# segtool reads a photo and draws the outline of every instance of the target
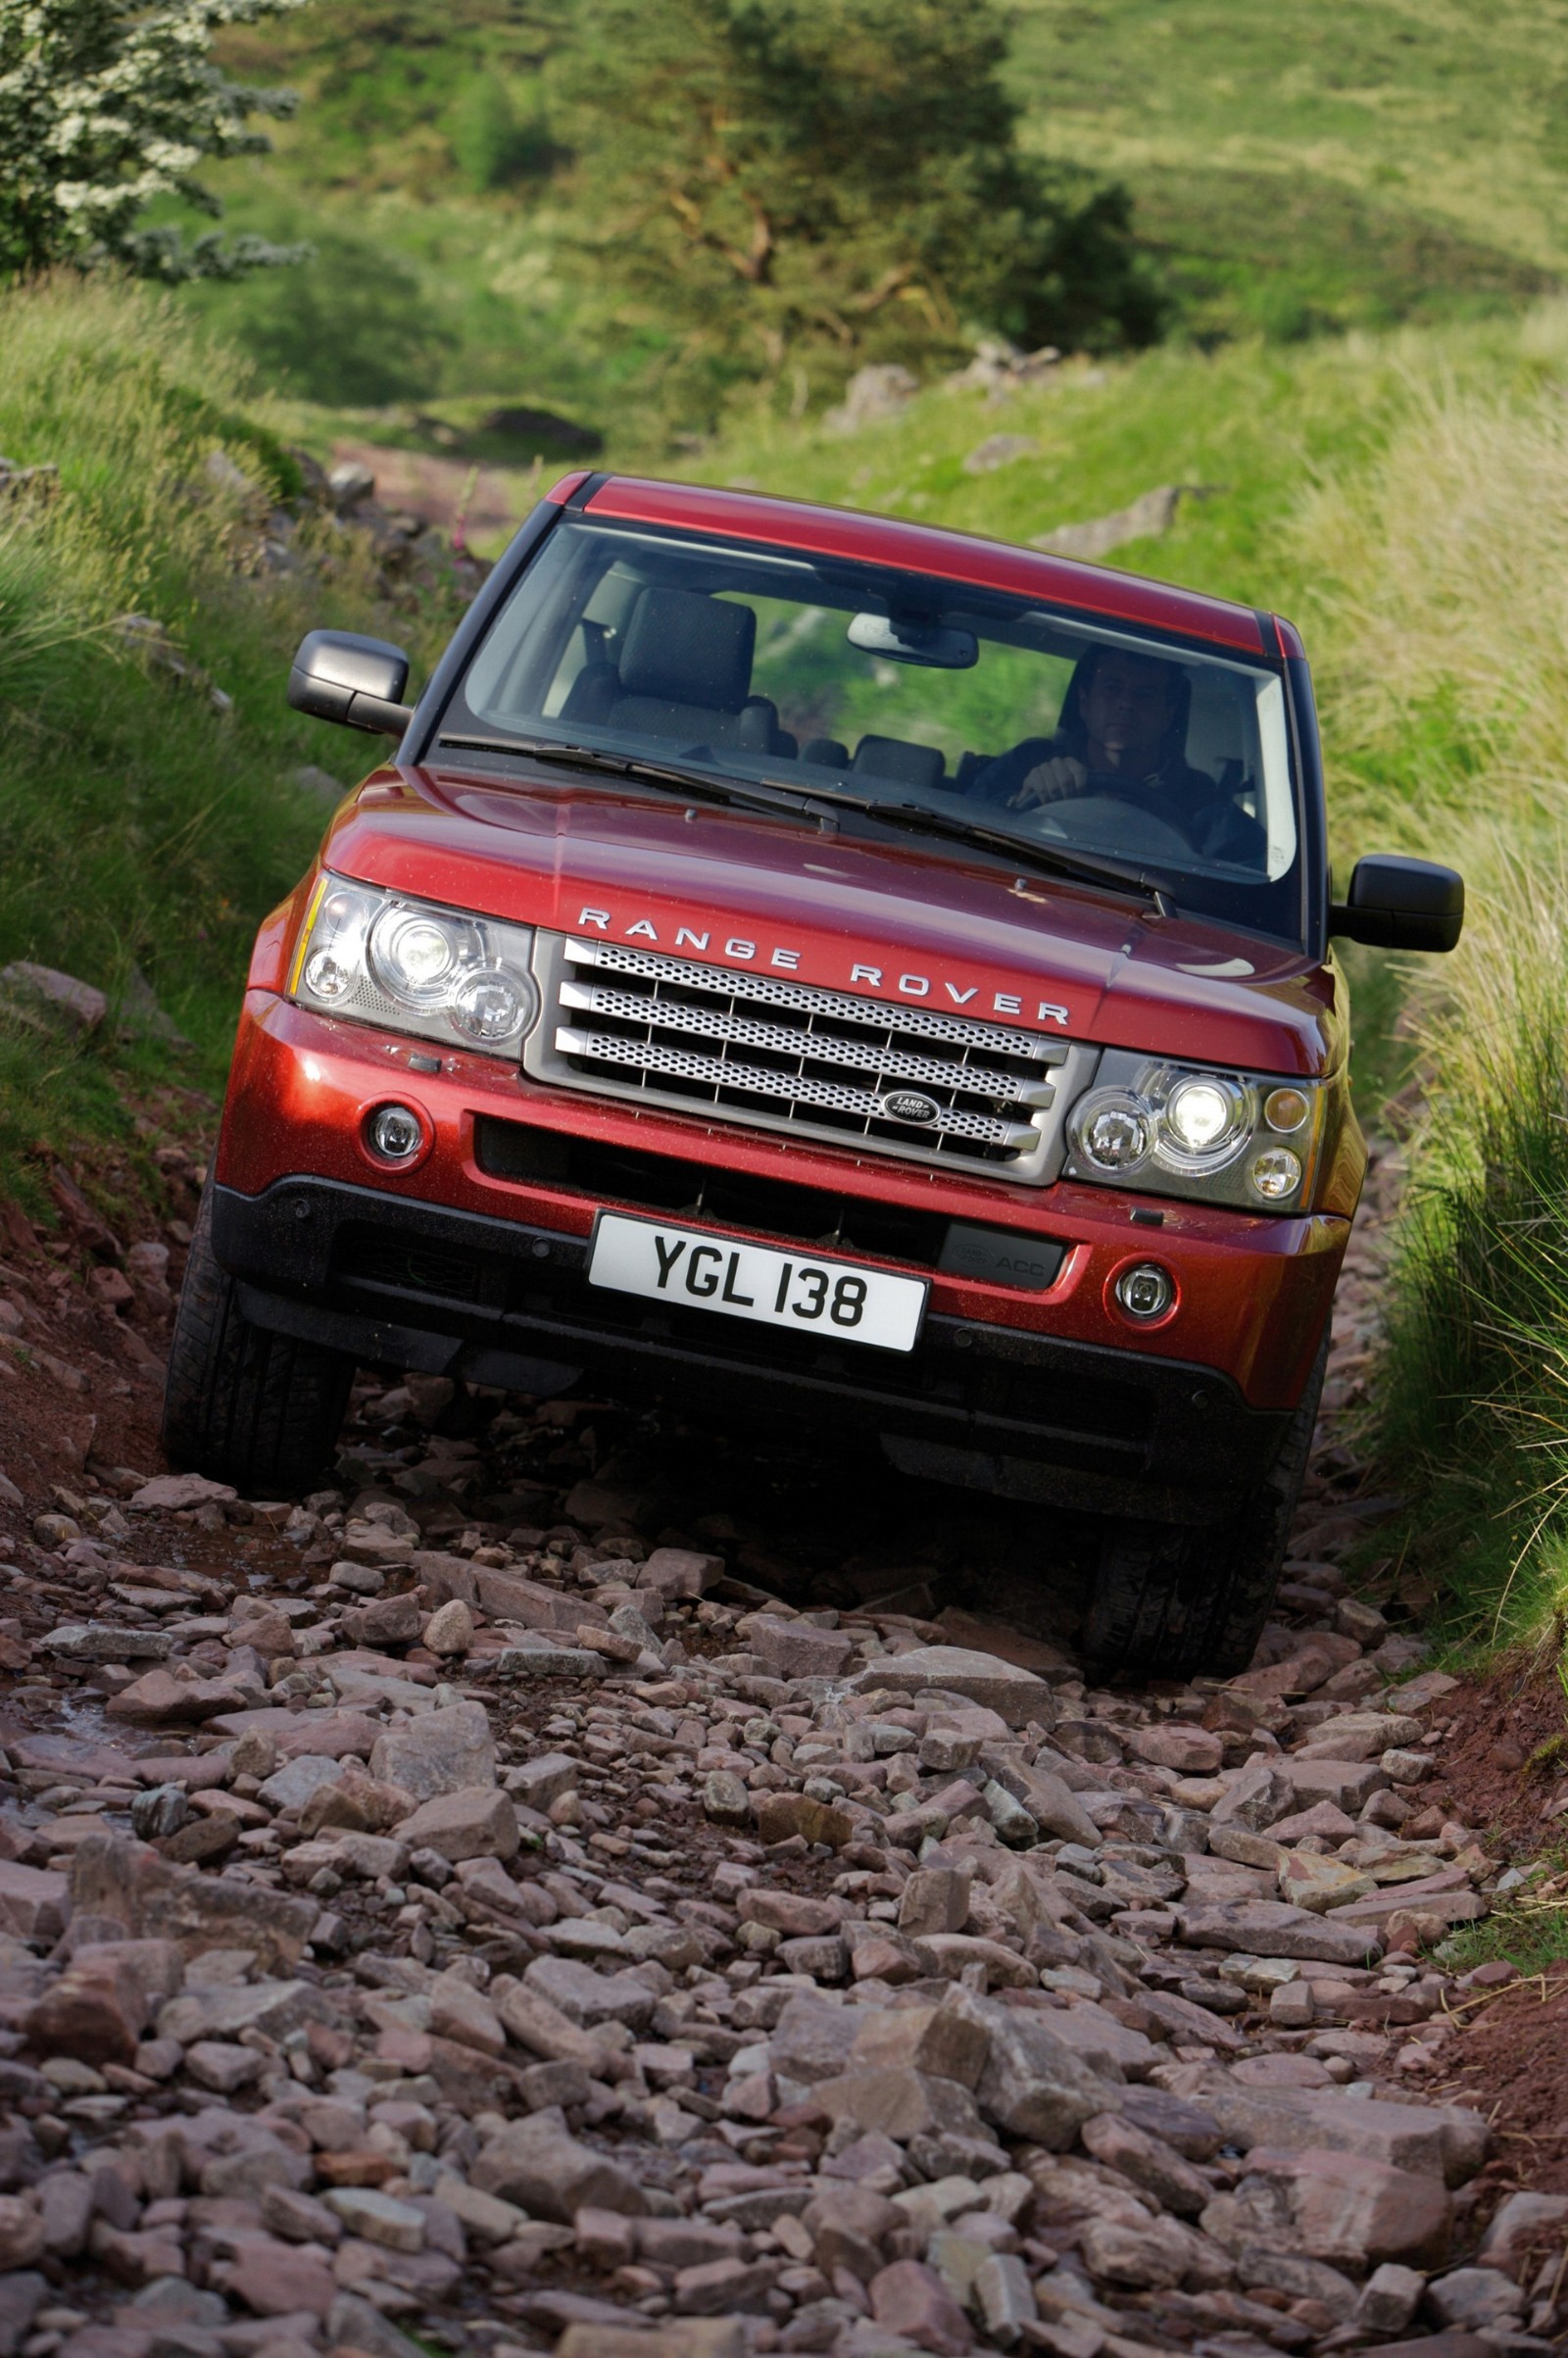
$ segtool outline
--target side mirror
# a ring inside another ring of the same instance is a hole
[[[413,716],[413,707],[403,702],[410,668],[409,656],[394,644],[356,634],[316,629],[305,636],[293,661],[286,699],[294,709],[321,718],[370,731],[402,736]]]
[[[1330,935],[1384,949],[1436,952],[1450,952],[1460,939],[1464,910],[1464,883],[1459,873],[1446,866],[1402,856],[1383,855],[1364,858],[1355,865],[1346,902],[1330,905]]]

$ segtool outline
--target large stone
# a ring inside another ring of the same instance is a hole
[[[1086,2151],[1152,2195],[1162,2208],[1188,2218],[1199,2218],[1212,2197],[1213,2188],[1209,2181],[1168,2143],[1119,2114],[1097,2115],[1084,2123],[1081,2134]]]
[[[341,1773],[341,1762],[322,1754],[305,1753],[283,1764],[262,1783],[257,1797],[264,1805],[275,1811],[300,1810],[321,1790],[337,1783]]]
[[[62,1624],[41,1641],[48,1650],[68,1660],[97,1663],[165,1658],[174,1651],[181,1641],[175,1631],[160,1628],[136,1629],[111,1623]]]
[[[703,1786],[702,1802],[705,1816],[714,1824],[737,1828],[749,1826],[753,1815],[752,1797],[742,1779],[732,1771],[716,1769],[709,1773]]]
[[[1280,1765],[1266,1755],[1256,1754],[1247,1762],[1209,1813],[1210,1827],[1234,1826],[1258,1835],[1270,1828],[1296,1806],[1296,1789]]]
[[[429,1711],[403,1727],[390,1728],[379,1738],[370,1756],[370,1773],[377,1781],[401,1788],[421,1803],[468,1788],[496,1785],[495,1753],[488,1713],[480,1702],[460,1702]]]
[[[1428,1877],[1412,1878],[1383,1886],[1334,1908],[1336,1920],[1380,1931],[1397,1911],[1450,1925],[1478,1921],[1489,1912],[1489,1901],[1472,1888],[1467,1871],[1453,1865]]]
[[[1488,2266],[1462,2267],[1431,2282],[1427,2286],[1426,2305],[1440,2328],[1457,2328],[1481,2333],[1517,2327],[1524,2304],[1524,2292],[1505,2273]]]
[[[1293,1755],[1296,1760],[1321,1758],[1345,1762],[1365,1762],[1375,1760],[1388,1748],[1420,1744],[1426,1731],[1419,1719],[1392,1712],[1362,1711],[1343,1714],[1320,1724]]]
[[[930,1645],[893,1656],[880,1657],[852,1682],[860,1691],[884,1690],[910,1695],[932,1689],[959,1695],[996,1712],[1011,1726],[1022,1726],[1032,1719],[1043,1719],[1052,1695],[1048,1683],[1036,1674],[1015,1667],[995,1656],[967,1648]]]
[[[990,2048],[987,2027],[956,2007],[946,2004],[929,2007],[853,2008],[850,2021],[856,2025],[850,2069],[910,2069],[929,2077],[953,2081],[973,2090],[979,2084]]]
[[[481,1855],[506,1860],[515,1856],[519,1845],[519,1832],[515,1809],[511,1799],[500,1791],[480,1787],[441,1794],[423,1804],[398,1825],[398,1837],[412,1850],[430,1848],[453,1863]]]
[[[781,2078],[811,2085],[837,2077],[850,2068],[850,2059],[863,2022],[862,2009],[835,2004],[822,1997],[805,1992],[788,1997],[772,2034],[770,2052],[773,2071]]]
[[[262,2318],[324,2317],[339,2295],[330,2262],[320,2249],[254,2232],[225,2237],[231,2256],[215,2267],[212,2282]]]
[[[1176,1914],[1180,1938],[1189,1944],[1263,1956],[1311,1959],[1361,1968],[1381,1953],[1375,1931],[1347,1926],[1280,1901],[1236,1900],[1212,1902],[1177,1902]]]
[[[1298,1810],[1324,1800],[1355,1817],[1373,1793],[1386,1789],[1390,1781],[1376,1761],[1345,1761],[1323,1757],[1289,1754],[1280,1756],[1276,1764],[1290,1780],[1294,1806]]]
[[[915,1871],[906,1882],[900,1897],[898,1922],[900,1931],[911,1938],[961,1931],[969,1911],[972,1877],[956,1868],[939,1866]]]
[[[59,1981],[46,1990],[26,2017],[26,2036],[34,2050],[43,2055],[70,2055],[91,2064],[130,2064],[156,2006],[175,1994],[183,1975],[183,1960],[176,1944],[162,1940],[108,1941],[79,1949]]]
[[[862,2135],[885,2137],[900,2144],[926,2136],[985,2138],[984,2125],[972,2094],[956,2082],[938,2079],[906,2067],[855,2070],[817,2084],[812,2100],[835,2122],[848,2122]]]
[[[1276,1874],[1282,1901],[1317,1914],[1335,1913],[1337,1920],[1343,1920],[1346,1903],[1360,1900],[1375,1891],[1371,1878],[1338,1858],[1321,1856],[1307,1851],[1284,1851]],[[1380,1915],[1370,1920],[1381,1925]]]
[[[855,1647],[851,1637],[802,1619],[788,1620],[765,1614],[752,1614],[739,1634],[768,1674],[788,1681],[811,1677],[838,1678]]]
[[[984,2118],[1009,2133],[1055,2151],[1070,2147],[1084,2122],[1096,2114],[1120,2110],[1120,2089],[1093,2069],[1052,2030],[1050,2018],[958,1989],[946,1997],[944,2006],[988,2034],[987,2061],[975,2093]]]
[[[578,1788],[582,1764],[570,1754],[555,1751],[543,1753],[507,1770],[505,1778],[506,1789],[515,1801],[540,1812],[546,1812],[557,1799]]]
[[[328,1997],[309,1983],[262,1981],[254,1983],[213,1984],[191,1988],[165,2004],[157,2018],[158,2037],[188,2045],[205,2040],[235,2040],[248,2029],[278,2039],[309,2022],[330,2020],[334,2010]]]
[[[652,1988],[631,1970],[602,1975],[591,1967],[564,1957],[550,1956],[533,1959],[523,1977],[525,1988],[543,1997],[584,2031],[615,2022],[636,2033],[648,2027],[657,2001]]]
[[[1080,2230],[1080,2245],[1089,2274],[1096,2282],[1130,2290],[1152,2290],[1175,2287],[1196,2273],[1204,2240],[1174,2218],[1150,2216],[1137,2221],[1117,2215],[1091,2217]]]
[[[855,1838],[856,1820],[844,1807],[817,1800],[803,1793],[763,1792],[754,1795],[758,1834],[764,1844],[769,1845],[799,1837],[809,1844],[840,1848]]]
[[[834,1897],[818,1897],[763,1886],[754,1886],[741,1892],[737,1912],[742,1923],[756,1922],[791,1939],[836,1934],[844,1916],[843,1903]]]
[[[449,1971],[439,1976],[426,1993],[431,2035],[472,2047],[495,2058],[506,2051],[507,2034],[499,2016],[487,1997],[459,1972]]]
[[[489,1994],[510,2038],[529,2053],[548,2062],[578,2064],[593,2078],[609,2078],[617,2044],[630,2044],[623,2028],[612,2023],[598,2031],[585,2031],[543,1991],[503,1976],[491,1984]]]
[[[669,1600],[702,1597],[713,1581],[723,1576],[725,1569],[722,1557],[674,1547],[662,1547],[654,1549],[637,1572],[635,1584],[639,1589],[651,1589]]]
[[[112,1695],[105,1707],[106,1717],[135,1726],[155,1727],[163,1725],[197,1726],[234,1708],[242,1697],[231,1682],[179,1677],[160,1667],[145,1674]]]
[[[1201,2101],[1232,2141],[1244,2147],[1299,2151],[1323,2147],[1456,2186],[1473,2175],[1485,2159],[1489,2133],[1483,2116],[1460,2107],[1407,2104],[1347,2095],[1338,2088],[1261,2089],[1214,2075],[1204,2087]]]
[[[867,2290],[876,2324],[901,2338],[902,2344],[933,2353],[939,2358],[960,2358],[972,2348],[972,2336],[963,2312],[936,2271],[913,2259],[902,2259],[880,2270],[872,2279]]]
[[[1345,2149],[1307,2148],[1290,2153],[1258,2146],[1248,2156],[1248,2173],[1269,2183],[1282,2195],[1299,2247],[1315,2259],[1359,2271],[1388,2261],[1424,2269],[1440,2266],[1446,2256],[1452,2224],[1452,2203],[1440,2178],[1396,2167]]]
[[[1499,2206],[1480,2244],[1479,2257],[1490,2267],[1502,2268],[1517,2281],[1525,2281],[1544,2257],[1560,2251],[1568,2235],[1568,2195],[1519,2191],[1508,2195]]]
[[[635,2178],[620,2165],[569,2136],[559,2118],[543,2113],[511,2122],[482,2147],[467,2176],[476,2189],[512,2201],[531,2216],[569,2224],[577,2211],[588,2207],[640,2216],[647,2212],[647,2201]]]
[[[0,1859],[0,1931],[17,1940],[58,1939],[63,1931],[68,1904],[68,1878],[63,1872],[26,1866],[15,1861]]]
[[[122,1925],[131,1938],[154,1937],[176,1941],[187,1960],[215,1948],[251,1949],[261,1974],[291,1972],[299,1962],[320,1912],[313,1899],[289,1897],[270,1888],[167,1862],[148,1846],[119,1836],[94,1836],[77,1847],[72,1862],[69,1889],[73,1918],[107,1917]],[[0,1866],[0,1893],[14,1869]]]
[[[999,1784],[1020,1803],[1044,1834],[1095,1847],[1102,1839],[1099,1828],[1061,1776],[1050,1768],[1028,1764],[1014,1751],[1004,1752],[998,1746],[982,1745],[979,1759]]]
[[[580,1624],[604,1621],[603,1609],[543,1584],[506,1572],[476,1566],[475,1573],[478,1603],[492,1622],[554,1632],[567,1636],[573,1635]]]
[[[1187,1776],[1209,1776],[1221,1766],[1224,1748],[1220,1735],[1187,1721],[1167,1720],[1146,1727],[1123,1730],[1125,1746],[1136,1757],[1152,1765]]]
[[[127,1502],[130,1510],[176,1512],[215,1502],[220,1504],[234,1500],[238,1495],[233,1487],[193,1473],[159,1475],[141,1485]]]

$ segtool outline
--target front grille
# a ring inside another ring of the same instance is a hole
[[[337,1234],[332,1262],[332,1275],[349,1284],[428,1296],[461,1302],[478,1302],[483,1287],[486,1256],[476,1252],[393,1230],[348,1223]]]
[[[512,1181],[529,1181],[612,1203],[694,1217],[762,1235],[933,1270],[939,1266],[951,1223],[944,1214],[840,1195],[780,1178],[752,1174],[482,1115],[475,1122],[475,1160],[484,1174]]]
[[[1042,1185],[1059,1170],[1061,1111],[1087,1081],[1094,1052],[1015,1026],[939,1010],[904,1006],[608,942],[544,937],[541,942],[547,1017],[525,1061],[534,1077],[689,1112],[711,1110],[731,1120],[929,1162],[987,1168],[999,1175]]]

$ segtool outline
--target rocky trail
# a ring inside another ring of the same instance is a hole
[[[1341,1429],[1368,1369],[1393,1160],[1379,1161],[1341,1296],[1323,1426],[1278,1618],[1241,1678],[1097,1692],[1076,1675],[1067,1579],[1060,1646],[1015,1637],[1000,1616],[1029,1535],[1023,1521],[856,1468],[803,1467],[590,1403],[471,1399],[433,1379],[361,1383],[334,1482],[301,1503],[249,1499],[160,1467],[154,1434],[167,1319],[201,1178],[199,1149],[158,1148],[169,1199],[139,1241],[112,1235],[61,1172],[57,1237],[7,1213],[0,1264],[0,2358],[730,2358],[1048,2350],[1065,2358],[1379,2350],[1470,2358],[1554,2347],[1568,2327],[1568,2207],[1560,2001],[1494,1965],[1456,1981],[1431,1948],[1488,1911],[1507,1864],[1473,1818],[1491,1703],[1428,1666],[1408,1578],[1351,1596],[1342,1563],[1380,1511]]]

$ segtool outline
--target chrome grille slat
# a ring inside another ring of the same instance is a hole
[[[658,1029],[691,1034],[745,1048],[845,1066],[906,1081],[923,1081],[940,1088],[959,1087],[966,1093],[1035,1106],[1052,1103],[1052,1084],[970,1061],[967,1049],[959,1059],[946,1059],[877,1045],[874,1041],[817,1033],[814,1013],[802,1030],[721,1010],[602,986],[567,983],[559,993],[559,1005],[575,1012],[635,1022],[655,1022]]]
[[[706,1056],[666,1043],[629,1040],[619,1035],[594,1033],[564,1026],[557,1031],[555,1045],[560,1053],[639,1071],[669,1075],[738,1092],[891,1122],[893,1118],[877,1091],[738,1063],[723,1056]],[[934,1132],[1015,1149],[1035,1144],[1039,1133],[1031,1126],[962,1108],[943,1108],[928,1126]]]
[[[1092,1081],[1100,1053],[1086,1044],[1011,1024],[799,981],[787,975],[714,963],[617,942],[539,932],[533,966],[547,1013],[524,1047],[524,1070],[533,1081],[669,1112],[709,1125],[731,1125],[988,1179],[1041,1187],[1057,1177],[1063,1164],[1063,1111]],[[930,1100],[927,1119],[899,1118],[888,1102],[904,1092]]]
[[[568,963],[632,974],[697,989],[710,989],[734,999],[796,1009],[828,1018],[1023,1056],[1038,1064],[1062,1061],[1068,1044],[1024,1029],[903,1004],[893,1007],[871,998],[792,982],[779,976],[703,963],[610,942],[572,938],[564,945]]]

